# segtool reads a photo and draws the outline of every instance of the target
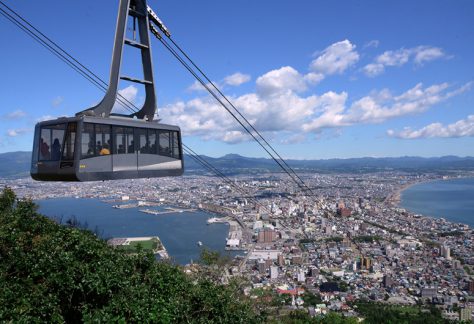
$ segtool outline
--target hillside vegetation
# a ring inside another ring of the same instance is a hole
[[[223,286],[203,277],[197,278],[186,275],[180,267],[156,261],[153,255],[142,251],[133,256],[112,248],[88,231],[59,225],[36,212],[36,206],[30,201],[18,201],[11,189],[5,189],[0,195],[0,322],[103,322],[186,322],[253,323],[262,322],[263,318],[246,297],[242,295],[231,285]]]
[[[194,270],[192,274],[185,274],[182,267],[163,262],[157,262],[152,254],[138,247],[133,255],[121,249],[114,249],[90,232],[76,227],[72,222],[67,225],[60,225],[37,213],[35,204],[26,200],[17,200],[13,191],[6,187],[0,194],[0,323],[66,322],[70,323],[87,322],[204,323],[285,323],[354,324],[359,321],[355,318],[348,318],[333,312],[323,317],[310,317],[305,309],[284,311],[285,296],[279,296],[270,290],[265,290],[267,295],[252,300],[241,293],[242,281],[236,278],[226,285],[219,284],[223,266],[227,261],[215,252],[205,250],[201,258],[202,265]],[[437,309],[425,312],[418,308],[391,307],[374,303],[363,303],[358,305],[360,314],[365,318],[365,323],[444,323]],[[310,300],[311,295],[304,296],[310,304],[320,303],[321,299]]]

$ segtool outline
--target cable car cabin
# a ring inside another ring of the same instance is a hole
[[[87,181],[174,176],[183,175],[183,160],[180,131],[180,127],[127,118],[79,116],[81,117],[62,118],[38,123],[35,128],[34,143],[32,154],[31,177],[36,180],[47,181]]]

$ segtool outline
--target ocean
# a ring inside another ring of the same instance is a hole
[[[112,204],[96,199],[57,198],[35,201],[39,206],[39,212],[53,219],[62,219],[63,223],[73,216],[82,224],[87,224],[87,228],[98,232],[100,237],[105,239],[113,237],[130,237],[159,236],[173,262],[183,265],[199,259],[200,252],[203,247],[226,254],[225,247],[226,240],[229,230],[229,225],[222,223],[206,224],[207,219],[216,216],[210,213],[199,211],[154,215],[141,212],[136,208],[118,209],[112,208]],[[143,208],[160,210],[165,207],[141,207]],[[203,243],[202,248],[197,245],[198,241]],[[237,253],[228,253],[232,256]]]
[[[474,228],[474,178],[459,178],[461,179],[442,180],[417,184],[408,188],[401,193],[401,197],[400,206],[415,213],[438,218],[442,217],[452,222],[468,224],[472,228]]]

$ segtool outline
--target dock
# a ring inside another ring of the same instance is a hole
[[[159,211],[160,210],[148,209],[141,209],[138,211],[145,213],[155,215],[160,215],[174,213],[193,212],[197,210],[195,209],[183,209],[170,207],[166,207],[165,210]]]
[[[141,207],[146,207],[159,206],[163,204],[159,202],[145,201],[138,201],[138,202],[123,204],[117,204],[112,206],[113,208],[120,209],[125,209]]]

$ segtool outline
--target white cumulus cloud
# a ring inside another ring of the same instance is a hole
[[[122,96],[117,96],[118,99],[119,97],[124,104],[125,105],[130,107],[130,103],[137,105],[138,89],[138,88],[133,85],[130,85],[125,88],[118,90],[118,94]],[[126,108],[120,103],[116,101],[113,107],[113,111],[117,113],[129,114],[132,112]]]
[[[64,101],[63,97],[59,96],[58,96],[52,100],[52,105],[53,107],[57,107]]]
[[[423,63],[442,58],[447,56],[441,48],[429,46],[418,46],[416,47],[407,49],[403,48],[396,50],[392,50],[386,51],[375,58],[373,62],[366,65],[363,70],[366,75],[370,77],[374,77],[384,72],[386,67],[397,67],[407,64],[411,59],[415,65],[422,65]]]
[[[36,122],[40,122],[44,121],[51,120],[58,118],[58,116],[48,115],[44,115],[36,119]]]
[[[19,128],[17,129],[8,129],[6,134],[10,137],[16,137],[32,131],[30,128]]]
[[[421,46],[420,46],[413,49],[414,61],[417,64],[423,64],[423,63],[446,57],[446,55],[442,49],[437,47]]]
[[[320,73],[324,75],[340,74],[353,65],[359,60],[359,55],[356,50],[356,46],[346,39],[342,41],[332,44],[321,52],[318,57],[311,62],[310,68],[313,72]]]
[[[432,106],[441,102],[461,92],[457,89],[451,92],[447,91],[450,86],[446,83],[433,85],[424,88],[421,82],[414,87],[397,96],[392,95],[387,89],[379,92],[375,92],[358,100],[353,103],[344,118],[347,123],[379,123],[388,119],[422,112],[427,110]],[[469,87],[462,87],[465,91]]]
[[[433,123],[421,128],[417,130],[414,130],[408,127],[404,128],[402,131],[388,130],[387,133],[389,136],[404,139],[434,138],[437,137],[445,138],[466,137],[474,137],[474,115],[470,115],[466,118],[447,125],[444,125],[440,123]]]
[[[307,134],[318,134],[327,129],[341,129],[348,126],[359,124],[371,124],[380,123],[390,119],[408,115],[421,113],[442,102],[469,89],[470,83],[454,89],[446,83],[437,84],[425,87],[421,83],[399,94],[394,94],[386,89],[373,92],[357,100],[350,102],[348,93],[328,91],[320,95],[315,94],[306,96],[292,89],[302,90],[298,83],[302,76],[291,68],[286,68],[275,73],[265,74],[256,92],[229,98],[239,110],[250,122],[253,126],[268,137],[273,137],[277,134],[287,136],[286,143],[293,139],[301,140]],[[186,101],[182,101],[160,108],[160,115],[166,123],[180,125],[184,134],[198,136],[206,140],[218,140],[230,143],[250,140],[241,127],[224,109],[210,97],[202,97]],[[280,78],[288,73],[291,77]],[[289,83],[287,89],[281,85]]]
[[[4,118],[7,119],[11,120],[20,119],[26,116],[27,114],[23,111],[19,109],[11,112],[4,115]]]
[[[256,79],[257,92],[262,95],[272,95],[279,94],[290,91],[301,92],[306,90],[307,86],[303,75],[293,68],[294,67],[286,66],[275,70],[270,71],[259,77]]]
[[[199,81],[195,80],[187,89],[187,90],[192,92],[195,91],[197,92],[202,91],[207,91],[206,89]],[[207,87],[212,88],[212,85],[210,83],[206,83]]]
[[[308,72],[303,73],[290,66],[286,66],[266,72],[255,79],[255,91],[236,96],[227,96],[230,100],[256,129],[263,133],[268,138],[276,139],[281,143],[295,143],[315,135],[319,138],[324,138],[323,131],[330,129],[335,134],[340,134],[344,127],[361,124],[374,124],[402,116],[421,113],[442,102],[471,89],[471,83],[455,88],[447,83],[443,83],[424,86],[421,82],[401,93],[392,93],[389,89],[375,90],[360,98],[352,99],[346,91],[327,91],[320,94],[307,94],[308,89],[322,80],[328,75],[342,73],[356,63],[360,59],[355,46],[348,39],[328,46],[312,61]],[[160,116],[166,123],[179,125],[185,135],[198,136],[205,140],[215,140],[231,143],[236,143],[252,139],[224,108],[210,96],[203,95],[191,100],[176,102],[159,108]],[[373,67],[377,74],[387,66],[400,66],[411,60],[420,64],[438,56],[432,47],[418,47],[413,49],[404,49],[386,52],[380,56]],[[223,79],[222,85],[239,84],[247,79],[243,74],[235,73]],[[241,117],[228,105],[229,109],[245,124]],[[195,82],[194,88],[199,88]]]
[[[238,86],[242,84],[250,81],[251,79],[250,75],[239,73],[241,72],[237,72],[224,78],[224,83],[225,85],[234,86]]]

